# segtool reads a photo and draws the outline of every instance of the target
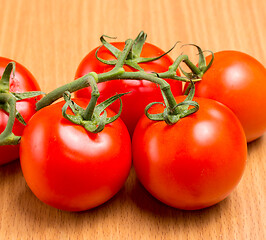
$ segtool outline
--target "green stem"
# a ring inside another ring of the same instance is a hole
[[[49,105],[55,101],[63,96],[63,93],[67,91],[72,92],[76,91],[89,86],[91,82],[91,78],[92,74],[89,73],[74,81],[64,85],[54,90],[43,97],[36,105],[36,109],[37,111],[44,107]],[[126,41],[126,42],[124,50],[123,50],[118,58],[117,63],[113,69],[109,72],[100,74],[97,76],[105,79],[117,79],[117,77],[126,71],[123,68],[124,62],[133,44],[133,40],[130,39]],[[93,74],[94,80],[95,78],[95,74]],[[89,108],[86,112],[90,112]],[[90,107],[91,108],[92,106],[92,102]],[[98,82],[97,79],[96,82]]]
[[[9,112],[9,116],[5,130],[0,134],[0,145],[15,145],[19,143],[20,137],[16,136],[12,133],[12,131],[16,116],[16,100],[14,96],[13,96],[9,93],[3,93],[1,94],[0,95],[0,102],[3,102],[9,104],[9,108],[10,108]]]
[[[197,67],[187,58],[188,59],[184,59],[184,63],[188,66],[193,73],[200,77],[202,76],[202,73],[198,67]]]
[[[138,80],[142,80],[144,79],[152,82],[156,84],[160,85],[161,90],[165,93],[170,108],[174,108],[176,102],[172,93],[170,89],[170,85],[164,80],[157,76],[157,74],[151,73],[147,73],[143,71],[133,72],[125,72],[119,67],[116,72],[112,71],[106,73],[98,74],[98,80],[95,81],[98,83],[118,79]],[[86,87],[93,83],[92,79],[95,79],[95,74],[87,74],[82,77],[72,82],[62,86],[54,90],[43,97],[36,105],[36,110],[39,110],[44,107],[50,104],[56,100],[62,97],[63,93],[66,91],[73,92]],[[85,113],[86,118],[90,116],[89,112],[91,111],[93,102],[92,102],[90,108],[89,105],[86,115]],[[167,76],[167,74],[163,74],[164,78],[171,78],[171,76]],[[95,89],[96,98],[98,94]],[[174,110],[175,113],[178,110]],[[94,101],[96,100],[91,100]]]
[[[119,56],[118,56],[116,65],[115,66],[111,71],[105,74],[105,73],[102,74],[102,78],[107,79],[108,79],[112,78],[117,79],[117,77],[125,72],[124,68],[123,67],[125,61],[132,47],[134,42],[131,38],[125,41],[125,46],[123,50]],[[92,90],[90,102],[85,110],[83,117],[86,120],[92,120],[93,113],[97,102],[97,100],[100,94],[97,86],[97,82],[99,82],[98,75],[94,72],[93,76],[88,79]]]
[[[176,72],[181,62],[186,61],[188,60],[188,56],[186,55],[180,55],[169,68],[169,70],[165,72],[161,73],[158,73],[158,76],[161,78],[168,78],[182,80],[186,82],[190,80],[180,77],[176,76]]]
[[[129,53],[132,48],[134,41],[131,39],[129,39],[125,41],[125,46],[123,50],[117,60],[117,62],[115,66],[112,70],[115,71],[117,71],[117,69],[123,68],[124,63],[127,58],[127,57]]]
[[[119,56],[118,56],[116,65],[115,66],[111,71],[106,74],[102,73],[102,78],[108,79],[112,78],[116,79],[119,75],[123,74],[125,71],[123,67],[125,61],[132,48],[134,42],[131,38],[125,41],[125,46],[123,50]],[[89,103],[86,109],[85,110],[83,117],[86,120],[92,120],[93,113],[97,102],[97,100],[100,94],[97,86],[97,82],[99,82],[99,77],[100,76],[95,73],[94,72],[93,77],[89,78],[90,85],[92,89],[91,98]]]
[[[37,111],[44,107],[49,105],[55,101],[63,96],[63,93],[67,91],[72,92],[76,91],[89,86],[90,84],[89,82],[90,74],[87,74],[72,82],[66,84],[52,91],[44,96],[40,101],[36,103],[36,109]]]
[[[193,68],[193,63],[189,61],[187,55],[182,55],[177,58],[174,63],[170,66],[168,71],[163,73],[147,73],[143,71],[131,72],[125,72],[123,66],[132,47],[134,43],[133,39],[128,39],[123,50],[117,58],[117,62],[114,68],[110,71],[105,73],[98,74],[88,74],[72,82],[60,87],[53,91],[49,93],[39,101],[36,105],[36,109],[39,110],[44,107],[50,104],[61,97],[65,91],[73,92],[78,90],[89,86],[90,84],[93,89],[91,101],[85,111],[84,116],[85,119],[91,119],[96,102],[99,96],[99,92],[97,88],[97,83],[118,79],[139,80],[147,80],[159,85],[165,96],[167,100],[169,108],[173,110],[173,114],[177,114],[179,109],[175,108],[176,102],[174,97],[170,89],[170,85],[162,78],[168,78],[186,81],[188,81],[176,75],[176,71],[180,63],[183,61],[190,67]]]
[[[156,77],[156,74],[150,74],[143,71],[140,71],[136,72],[125,72],[119,75],[116,79],[120,79],[137,80],[142,80],[144,79],[152,82],[159,85],[161,89],[164,93],[168,102],[170,109],[173,109],[173,114],[177,113],[178,110],[174,108],[176,106],[176,102],[174,97],[170,89],[170,85],[164,80],[158,77]],[[98,76],[98,82],[104,82],[112,79],[104,77],[100,74]]]
[[[118,56],[116,65],[115,66],[111,71],[104,73],[98,75],[98,76],[100,80],[100,76],[103,79],[114,80],[112,79],[117,79],[117,77],[121,74],[125,72],[124,68],[123,68],[125,61],[126,60],[129,53],[132,47],[134,42],[132,39],[127,39],[129,40],[126,40],[124,49],[123,50],[119,56]]]
[[[95,73],[91,73],[88,79],[90,85],[92,89],[90,102],[85,110],[83,115],[83,119],[86,120],[91,121],[97,101],[100,95],[97,84],[98,79],[98,75]]]

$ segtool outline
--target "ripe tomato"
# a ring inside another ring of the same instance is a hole
[[[244,53],[236,51],[222,51],[220,52],[214,53],[214,61],[211,67],[203,76],[201,81],[195,84],[196,91],[195,96],[213,99],[224,104],[232,110],[240,120],[245,132],[248,143],[249,142],[263,135],[266,130],[266,112],[261,108],[266,105],[266,83],[265,79],[266,75],[266,70],[264,66],[255,59]],[[211,60],[211,56],[206,57],[207,64]]]
[[[201,98],[195,98],[195,101],[199,103],[200,108],[197,112],[182,119],[175,124],[170,126],[163,122],[156,122],[149,120],[145,115],[140,119],[133,136],[132,148],[133,154],[133,163],[138,178],[145,188],[156,198],[168,205],[177,208],[188,210],[192,210],[204,208],[217,203],[227,197],[236,186],[240,180],[244,170],[246,160],[247,150],[246,142],[244,132],[239,121],[230,109],[219,103],[213,100]],[[155,105],[150,111],[150,113],[157,113],[162,112],[161,105]],[[177,102],[181,102],[184,98],[176,98]]]
[[[162,95],[159,86],[146,80],[114,80],[106,82],[100,83],[98,85],[100,93],[99,102],[101,102],[117,93],[132,92],[123,97],[123,110],[121,116],[122,119],[126,125],[131,135],[132,135],[138,120],[142,115],[146,106],[150,103],[156,101],[163,101]],[[76,72],[75,78],[78,78],[90,72],[102,73],[110,71],[114,66],[105,64],[101,62],[95,57],[95,53],[98,48],[96,48],[89,53],[80,63]],[[169,66],[174,62],[167,54],[161,58],[153,62],[141,63],[138,65],[147,72],[163,72],[167,71]],[[142,50],[141,57],[157,57],[164,53],[161,49],[151,44],[145,43]],[[171,89],[174,95],[180,95],[182,92],[182,84],[180,81],[172,80],[166,80],[171,85]],[[106,60],[113,60],[115,58],[106,47],[101,47],[98,53],[99,57]],[[76,97],[81,97],[90,98],[90,88],[86,88],[76,92]],[[124,50],[125,42],[114,42],[113,45],[120,50]],[[109,107],[117,113],[119,109],[119,103],[117,102]],[[137,71],[127,66],[124,66],[125,71]],[[179,72],[176,73],[180,76]]]
[[[123,185],[126,180],[130,170],[131,164],[131,142],[129,134],[126,127],[120,118],[114,122],[105,126],[104,130],[96,134],[88,132],[81,126],[74,124],[62,117],[62,109],[64,102],[60,102],[44,108],[37,112],[31,119],[25,129],[21,140],[20,155],[22,171],[28,185],[34,194],[43,202],[59,209],[71,211],[83,211],[97,206],[105,202],[115,195]],[[88,103],[88,99],[73,99],[77,104],[84,108]],[[114,115],[112,111],[107,109],[108,116]],[[68,114],[72,113],[68,108]]]
[[[10,92],[18,93],[32,91],[40,91],[40,88],[37,82],[33,76],[25,67],[20,64],[16,62],[15,74],[15,78],[10,78]],[[21,114],[26,123],[35,112],[35,104],[38,98],[30,98],[32,99],[27,99],[19,101],[16,104],[17,111]],[[19,145],[8,145],[4,146],[0,146],[0,165],[4,164],[19,158]],[[8,119],[8,114],[4,110],[0,109],[0,133],[4,132]],[[13,131],[15,135],[21,136],[25,126],[16,119],[14,124]],[[6,58],[0,57],[0,75],[2,75],[4,71],[6,66],[12,61],[14,61]]]

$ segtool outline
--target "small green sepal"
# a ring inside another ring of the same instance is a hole
[[[10,62],[6,67],[1,77],[0,82],[0,93],[8,93],[10,88],[10,78],[12,70],[13,72],[13,79],[15,76],[15,62]]]
[[[11,92],[11,93],[16,99],[18,101],[22,100],[36,97],[42,95],[46,94],[45,93],[41,91],[32,91],[28,92],[16,93]]]
[[[62,109],[62,113],[64,118],[65,118],[73,123],[83,126],[87,131],[94,133],[98,133],[102,131],[104,129],[105,125],[113,122],[118,119],[121,114],[122,110],[122,102],[120,98],[124,95],[129,93],[125,93],[117,94],[108,99],[101,103],[95,106],[93,113],[90,119],[86,119],[84,118],[85,114],[85,109],[82,108],[78,105],[72,100],[71,99],[71,95],[69,92],[65,92],[63,96],[66,103],[64,105]],[[105,109],[118,99],[120,100],[120,107],[119,111],[115,116],[111,117],[107,117],[107,113]],[[74,115],[65,113],[67,112],[68,107],[71,109]]]
[[[172,48],[159,56],[155,57],[143,58],[145,57],[140,57],[141,53],[147,37],[147,34],[142,31],[141,31],[134,41],[134,43],[124,63],[124,64],[129,66],[137,70],[142,71],[144,70],[139,66],[139,63],[151,62],[157,60],[161,58],[173,50],[178,42],[176,42]],[[103,63],[110,65],[116,65],[117,61],[121,53],[122,52],[110,43],[107,42],[104,37],[112,38],[105,35],[102,35],[100,39],[101,43],[117,58],[115,60],[107,60],[103,59],[98,56],[98,52],[102,46],[99,47],[96,51],[95,55],[98,60]]]
[[[187,45],[196,47],[198,52],[199,58],[198,62],[198,66],[192,65],[192,63],[188,64],[188,66],[192,71],[191,73],[187,73],[182,70],[180,66],[180,68],[184,75],[191,79],[197,78],[195,77],[201,78],[204,74],[211,66],[213,62],[214,58],[214,53],[211,51],[207,50],[203,51],[198,45],[194,44],[186,44],[181,47],[186,46],[188,46]],[[206,65],[206,60],[204,54],[204,52],[209,52],[212,54],[212,58],[208,65]]]
[[[194,113],[199,110],[199,105],[196,101],[192,101],[195,93],[195,87],[193,82],[191,79],[191,88],[185,100],[184,101],[177,104],[172,108],[170,108],[168,103],[167,102],[165,96],[164,99],[165,105],[161,102],[154,102],[147,105],[145,109],[145,113],[147,117],[151,120],[158,121],[165,121],[167,125],[172,125],[176,123],[182,118],[186,117]],[[149,113],[149,109],[156,104],[162,104],[166,106],[163,112],[162,113],[152,114]],[[175,109],[177,113],[173,113]],[[192,108],[189,107],[192,106]]]

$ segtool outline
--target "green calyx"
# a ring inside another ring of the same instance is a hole
[[[179,67],[182,72],[188,79],[193,79],[191,80],[202,78],[202,77],[206,71],[210,68],[212,64],[214,59],[214,55],[213,52],[209,51],[206,52],[210,52],[212,54],[212,58],[208,65],[207,66],[204,54],[205,51],[204,51],[198,46],[194,44],[186,44],[181,47],[186,46],[188,46],[187,45],[196,47],[198,52],[199,58],[198,62],[198,66],[195,65],[188,59],[184,61],[189,68],[190,68],[191,72],[187,72],[182,69],[180,65]]]
[[[92,97],[87,108],[85,109],[82,108],[73,101],[71,100],[71,96],[70,92],[65,92],[63,96],[66,103],[64,105],[62,109],[62,111],[63,117],[75,124],[83,126],[87,131],[94,133],[98,133],[102,131],[104,129],[105,125],[113,122],[118,119],[118,118],[121,114],[122,110],[122,102],[120,98],[127,93],[117,94],[108,99],[101,103],[95,106],[95,105],[91,114],[87,114],[88,110],[92,104],[90,106],[90,104],[93,100],[93,104],[95,104],[93,99]],[[118,99],[120,100],[120,107],[119,111],[115,116],[111,117],[107,117],[107,113],[105,109]],[[65,113],[69,107],[74,115]]]
[[[5,69],[3,74],[0,80],[0,109],[1,109],[8,113],[9,115],[8,121],[5,129],[0,135],[0,146],[3,145],[14,145],[18,144],[20,140],[20,136],[17,136],[12,133],[13,126],[15,121],[15,117],[18,121],[24,125],[26,125],[25,121],[19,112],[17,111],[16,106],[16,102],[22,100],[34,97],[45,93],[38,91],[27,92],[21,93],[16,93],[10,92],[10,77],[13,70],[13,79],[15,76],[15,64],[14,62],[10,62]]]
[[[184,61],[189,68],[190,68],[191,72],[187,72],[182,69],[180,65],[179,67],[180,69],[183,74],[189,79],[195,81],[193,82],[200,81],[205,72],[210,68],[213,62],[214,58],[214,53],[211,51],[206,51],[209,52],[213,55],[212,56],[211,60],[207,66],[204,54],[204,52],[200,47],[194,44],[186,44],[185,46],[187,45],[196,47],[198,52],[199,58],[198,62],[198,66],[194,65],[189,59],[187,59]],[[185,91],[185,94],[186,96],[189,92],[192,86],[191,83],[190,83]]]
[[[147,36],[147,34],[142,31],[141,31],[135,40],[126,59],[125,58],[124,64],[129,66],[137,70],[142,71],[144,70],[139,66],[139,63],[142,63],[154,61],[161,58],[168,53],[173,50],[177,43],[169,50],[160,56],[154,57],[145,58],[140,56],[142,51],[143,46],[145,43]],[[121,51],[111,44],[105,40],[104,36],[105,37],[113,39],[114,38],[104,35],[102,35],[100,39],[101,43],[118,59],[121,53]],[[117,60],[105,60],[101,58],[98,56],[98,52],[101,47],[97,49],[96,54],[96,58],[103,63],[110,65],[115,65],[117,64]]]
[[[193,99],[195,92],[195,87],[193,81],[191,81],[191,86],[192,86],[189,92],[189,93],[184,101],[175,105],[174,107],[170,107],[169,104],[165,104],[166,107],[162,113],[152,114],[149,113],[149,110],[153,105],[158,104],[164,104],[160,102],[153,102],[146,106],[145,111],[146,116],[151,120],[158,121],[165,121],[168,125],[172,125],[176,123],[182,118],[186,117],[194,113],[199,110],[199,105],[197,102],[193,101]],[[164,98],[166,97],[165,96],[163,92],[162,93]],[[163,102],[167,103],[167,100]],[[192,106],[192,108],[189,107]]]

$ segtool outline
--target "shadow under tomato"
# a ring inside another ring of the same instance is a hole
[[[25,186],[20,192],[16,202],[16,208],[20,215],[24,216],[26,223],[32,227],[38,222],[38,231],[42,231],[39,229],[44,229],[44,233],[46,228],[59,228],[67,231],[69,229],[69,225],[71,225],[71,228],[80,228],[85,222],[89,224],[88,227],[92,227],[98,223],[103,221],[110,213],[118,212],[120,213],[126,198],[127,198],[125,191],[125,186],[114,196],[111,199],[99,206],[89,210],[78,212],[70,212],[57,209],[50,206],[40,201],[32,192],[25,182]]]
[[[247,146],[248,146],[248,150],[249,152],[252,151],[257,151],[258,148],[262,147],[263,144],[266,140],[266,134],[264,134],[264,135],[257,139],[253,141],[248,143]]]
[[[60,229],[66,232],[71,228],[77,231],[84,231],[84,228],[97,229],[101,225],[109,224],[110,220],[115,225],[122,222],[131,222],[132,218],[136,220],[136,225],[144,221],[153,225],[152,227],[159,225],[161,229],[176,228],[176,226],[184,228],[200,227],[209,222],[215,221],[221,217],[221,212],[228,208],[228,201],[227,199],[212,207],[201,210],[191,211],[184,211],[169,207],[154,198],[145,190],[137,179],[134,169],[132,169],[124,187],[112,198],[105,203],[93,209],[81,212],[69,212],[56,209],[45,204],[37,199],[26,184],[20,191],[17,198],[13,203],[18,214],[22,216],[29,229],[37,229],[39,233],[44,233],[49,229]],[[130,228],[132,225],[124,226]],[[126,221],[127,218],[131,220]]]
[[[21,175],[22,174],[20,164],[19,159],[18,159],[0,166],[0,186],[3,186],[6,182],[10,182],[11,177],[12,179],[16,178],[17,175]]]
[[[223,211],[229,207],[229,197],[225,199],[219,203],[213,206],[199,210],[182,210],[171,207],[161,202],[152,196],[142,185],[136,177],[135,181],[132,187],[129,196],[132,201],[142,213],[142,214],[146,215],[149,219],[153,219],[154,221],[158,221],[158,219],[164,219],[164,221],[169,222],[166,224],[180,224],[186,227],[186,224],[189,220],[190,228],[192,224],[196,225],[205,224],[206,222],[215,221],[220,218]]]

